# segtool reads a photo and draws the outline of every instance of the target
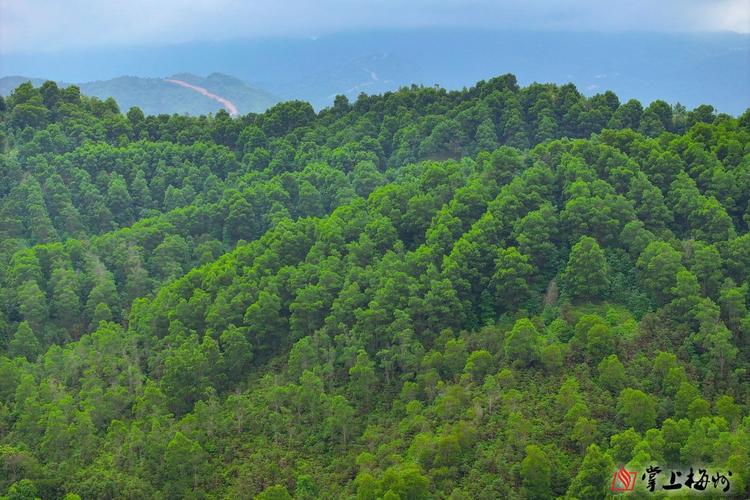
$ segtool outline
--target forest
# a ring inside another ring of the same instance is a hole
[[[683,484],[678,494],[702,493],[705,498],[750,498],[750,109],[738,117],[718,113],[708,104],[689,110],[679,104],[623,102],[612,91],[586,97],[574,85],[532,84],[523,88],[510,73],[458,91],[418,85],[350,101],[342,95],[318,113],[305,101],[281,102],[261,114],[200,116],[152,115],[84,95],[75,86],[21,84],[0,106],[0,499],[362,499],[590,499],[611,497],[618,468],[637,472],[634,498],[670,495],[670,470],[722,473],[726,482]],[[653,492],[640,474],[660,468]]]

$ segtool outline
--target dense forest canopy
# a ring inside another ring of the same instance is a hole
[[[284,102],[259,115],[147,116],[135,107],[122,114],[114,101],[83,97],[76,87],[20,85],[0,106],[0,498],[296,498],[605,498],[617,469],[706,467],[732,474],[730,495],[750,497],[750,110],[739,117],[717,114],[709,104],[690,110],[663,101],[622,103],[611,91],[586,98],[572,85],[519,85],[511,74],[457,92],[418,86],[350,101],[343,96],[317,114],[307,102]]]

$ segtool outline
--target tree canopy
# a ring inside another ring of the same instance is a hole
[[[309,104],[292,101],[246,116],[146,116],[136,108],[122,114],[114,102],[85,97],[74,87],[20,85],[0,106],[0,498],[595,498],[608,494],[613,472],[621,465],[706,466],[732,471],[732,493],[750,497],[750,385],[750,110],[737,119],[703,107],[690,111],[663,103],[622,102],[610,92],[586,98],[572,85],[519,85],[511,74],[459,91],[417,86],[337,104],[316,114]]]

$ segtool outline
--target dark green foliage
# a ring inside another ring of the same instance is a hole
[[[707,465],[731,471],[735,497],[750,496],[750,428],[747,375],[750,361],[750,216],[747,118],[718,117],[708,105],[691,112],[656,101],[646,107],[608,93],[586,98],[571,85],[519,85],[511,74],[457,92],[417,87],[337,103],[317,115],[307,103],[285,102],[260,115],[203,117],[147,116],[135,108],[123,116],[112,102],[85,98],[74,88],[19,86],[0,111],[7,148],[0,156],[0,496],[11,498],[455,498],[603,498],[618,467]]]

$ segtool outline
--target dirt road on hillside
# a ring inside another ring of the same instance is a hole
[[[214,100],[222,104],[227,111],[232,116],[239,116],[239,112],[235,104],[228,100],[207,90],[206,88],[194,85],[184,81],[175,79],[166,79],[166,81],[192,90],[204,96]]]

